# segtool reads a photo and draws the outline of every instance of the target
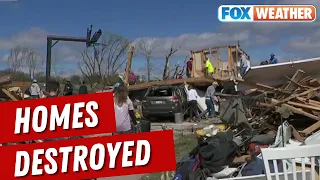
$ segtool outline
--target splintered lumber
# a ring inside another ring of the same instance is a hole
[[[288,104],[290,105],[297,106],[303,108],[314,110],[320,111],[320,107],[316,107],[311,105],[302,104],[300,103],[289,101]]]
[[[316,87],[320,86],[320,81],[316,79],[313,79],[309,81],[309,83],[311,86],[315,86]]]
[[[311,92],[318,91],[320,88],[320,87],[316,87],[318,88],[313,88],[298,94],[293,94],[290,96],[280,101],[279,103],[283,103],[291,100],[295,98],[300,97],[306,95],[307,95]]]
[[[297,88],[297,86],[299,86],[303,87],[304,86],[298,83],[302,78],[304,76],[305,72],[299,69],[299,70],[296,71],[296,72],[291,79],[290,78],[286,76],[284,76],[290,80],[285,88],[284,88],[285,90],[289,89],[289,90]]]
[[[298,100],[309,103],[316,106],[320,106],[320,101],[319,101],[308,99],[301,97],[297,97]]]
[[[315,123],[302,131],[302,133],[306,134],[307,135],[308,135],[320,128],[320,121],[319,121]]]
[[[296,108],[288,104],[280,103],[282,102],[275,99],[272,99],[271,102],[273,105],[277,104],[281,104],[285,107],[292,111],[293,113],[303,115],[310,118],[315,120],[320,121],[320,117],[314,115],[304,111],[298,108]]]
[[[5,85],[2,86],[6,88],[6,89],[14,87],[19,87],[23,90],[25,90],[31,86],[32,84],[32,82],[17,81],[13,81]]]
[[[311,76],[308,76],[304,78],[298,83],[303,84],[313,79]]]
[[[287,92],[281,89],[275,88],[271,86],[266,85],[259,83],[254,83],[248,82],[241,80],[236,80],[241,82],[247,84],[251,86],[256,87],[260,89],[269,91],[273,91],[284,94],[290,95],[292,93],[288,92]]]
[[[7,96],[13,101],[18,101],[18,99],[7,90],[6,89],[2,89],[2,92]]]

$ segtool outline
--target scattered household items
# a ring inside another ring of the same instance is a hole
[[[178,163],[178,167],[177,176],[184,176],[191,180],[235,179],[268,179],[266,180],[277,179],[297,179],[319,179],[319,170],[320,154],[318,150],[320,146],[320,113],[320,101],[317,96],[320,91],[320,81],[307,75],[304,71],[298,69],[292,77],[284,76],[288,81],[284,84],[273,87],[261,84],[258,84],[256,89],[242,93],[229,94],[217,93],[219,97],[225,99],[220,105],[220,124],[213,124],[196,131],[199,141],[195,150],[188,154],[182,162]],[[189,167],[189,171],[182,171],[185,166]],[[273,160],[267,164],[267,160]]]

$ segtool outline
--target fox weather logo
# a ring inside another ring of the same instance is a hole
[[[316,17],[316,7],[312,5],[221,5],[218,10],[218,19],[222,22],[269,22],[273,21],[284,22],[311,22],[315,21]]]
[[[235,22],[235,21],[239,22],[244,22],[253,21],[253,10],[252,6],[242,6],[236,5],[238,6],[232,5],[222,5],[224,6],[220,6],[218,10],[218,19],[222,22]]]

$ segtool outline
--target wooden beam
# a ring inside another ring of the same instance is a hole
[[[303,115],[310,118],[315,120],[320,121],[320,117],[314,115],[306,112],[300,109],[294,107],[288,104],[280,103],[282,102],[275,99],[271,99],[271,102],[274,106],[282,104],[285,107],[292,111],[293,113]]]
[[[283,103],[291,100],[295,98],[303,96],[309,94],[311,92],[318,91],[320,88],[320,87],[316,87],[318,88],[313,88],[303,92],[299,94],[293,94],[290,96],[286,98],[279,102]]]
[[[290,101],[286,102],[290,105],[296,106],[307,109],[315,110],[320,111],[320,107],[312,106],[313,105],[308,105],[300,103]]]
[[[316,87],[319,86],[320,86],[320,81],[316,79],[313,79],[309,81],[309,84]]]
[[[129,74],[131,71],[132,60],[134,52],[134,46],[131,46],[129,50],[127,61],[126,65],[125,76],[125,83],[128,84],[129,84]]]
[[[17,97],[15,97],[7,90],[6,89],[2,89],[2,92],[8,96],[12,101],[17,101],[19,100],[15,98]]]
[[[286,76],[284,76],[290,80],[287,85],[284,89],[287,90],[287,89],[291,90],[289,89],[294,89],[298,86],[302,86],[298,83],[300,81],[305,74],[305,72],[299,69],[298,69],[292,77],[293,78],[289,78]]]
[[[320,121],[319,121],[315,123],[302,131],[301,133],[303,133],[307,135],[308,135],[320,128]]]

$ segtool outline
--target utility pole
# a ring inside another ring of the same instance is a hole
[[[102,34],[102,32],[100,28],[91,38],[92,27],[94,27],[91,24],[90,28],[87,28],[87,37],[76,37],[58,36],[53,36],[51,35],[47,36],[47,47],[46,66],[46,85],[50,79],[51,73],[51,66],[52,60],[51,62],[52,54],[52,49],[59,41],[74,42],[85,42],[87,46],[88,47],[97,42],[101,36]],[[55,41],[54,43],[52,42]]]

